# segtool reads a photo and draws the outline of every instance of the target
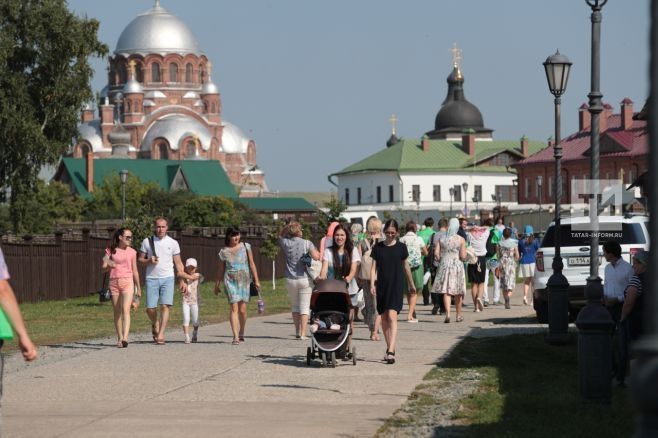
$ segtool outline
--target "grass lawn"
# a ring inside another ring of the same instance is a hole
[[[423,384],[419,385],[406,403],[378,432],[378,436],[396,436],[401,431],[423,430],[434,436],[497,437],[557,437],[586,436],[609,437],[630,436],[634,428],[634,412],[628,399],[628,390],[614,386],[611,405],[582,403],[578,390],[577,349],[575,339],[568,345],[560,347],[548,346],[543,339],[544,334],[486,338],[465,338],[450,355],[425,376]],[[471,386],[471,390],[460,393],[459,386]],[[441,414],[450,421],[441,422],[439,418]],[[448,400],[447,393],[453,394],[452,401]],[[457,383],[455,391],[449,388]]]
[[[97,294],[92,296],[62,301],[53,301],[37,303],[25,303],[20,306],[31,337],[37,345],[50,345],[115,335],[111,302],[99,303]],[[205,282],[201,287],[200,321],[202,325],[227,321],[229,307],[225,295],[216,296],[213,294],[214,282]],[[273,291],[271,281],[262,281],[262,293],[266,306],[266,314],[286,312],[290,309],[285,288],[285,280],[281,279],[276,282],[277,289]],[[145,299],[144,289],[140,308],[132,313],[131,332],[150,331],[150,323],[144,311]],[[182,324],[182,316],[180,294],[174,299],[168,328],[179,329]],[[248,313],[249,317],[257,316],[257,299],[252,299],[249,304]],[[17,348],[15,340],[5,342],[5,351],[13,351]]]

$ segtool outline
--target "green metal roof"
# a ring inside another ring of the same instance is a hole
[[[261,211],[269,211],[273,212],[282,211],[288,212],[293,211],[306,211],[313,212],[317,211],[317,207],[310,203],[305,198],[299,198],[289,197],[287,198],[240,198],[239,202],[251,209]]]
[[[234,187],[219,162],[214,160],[161,160],[139,159],[107,159],[94,159],[94,186],[100,186],[107,175],[116,174],[123,169],[136,176],[144,183],[154,182],[165,191],[169,191],[173,180],[180,169],[192,193],[199,195],[220,196],[235,198],[237,194]],[[63,158],[61,164],[70,177],[75,190],[82,197],[87,198],[91,195],[86,189],[86,164],[85,159]]]
[[[429,140],[429,150],[422,151],[421,140],[415,139],[408,140],[404,139],[390,147],[379,151],[333,174],[334,175],[374,171],[399,171],[406,172],[427,171],[458,172],[467,168],[481,172],[508,172],[504,166],[485,166],[476,164],[487,158],[492,157],[504,151],[509,151],[518,155],[520,151],[519,140],[481,141],[475,141],[475,157],[470,156],[463,151],[461,143],[447,140]],[[547,146],[539,141],[528,141],[529,154],[532,154]]]

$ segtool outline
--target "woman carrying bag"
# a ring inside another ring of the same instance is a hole
[[[119,228],[114,234],[110,247],[106,248],[103,260],[102,268],[105,272],[109,272],[109,288],[114,312],[114,321],[117,338],[117,348],[127,348],[131,321],[130,311],[133,304],[133,295],[141,296],[141,288],[137,263],[137,253],[131,246],[133,238],[133,232],[127,228]]]
[[[295,339],[306,339],[306,333],[310,310],[310,302],[312,290],[312,280],[309,276],[307,267],[304,261],[306,254],[310,255],[312,260],[320,260],[320,254],[312,243],[302,238],[302,228],[299,222],[293,221],[283,227],[280,233],[279,244],[285,257],[286,262],[285,275],[286,287],[291,305],[292,314],[295,330]]]
[[[230,305],[230,314],[229,318],[233,336],[232,345],[238,345],[246,340],[244,335],[247,317],[247,307],[250,297],[250,286],[253,282],[252,288],[257,293],[260,289],[260,284],[250,244],[241,242],[241,233],[237,227],[230,227],[226,230],[225,241],[225,247],[219,251],[219,260],[218,274],[214,292],[217,296],[221,290],[220,284],[223,282],[226,295]]]

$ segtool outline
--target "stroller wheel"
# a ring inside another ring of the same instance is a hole
[[[306,360],[307,366],[310,366],[311,362],[312,355],[312,351],[311,347],[307,347],[307,351]]]
[[[356,347],[352,347],[351,349],[351,353],[353,365],[356,365],[357,361],[356,351]]]
[[[336,356],[335,352],[331,352],[331,367],[334,368],[335,368],[337,364],[336,360]]]
[[[319,355],[322,362],[322,367],[326,367],[327,363],[327,360],[326,353],[322,354],[324,353],[320,352]]]

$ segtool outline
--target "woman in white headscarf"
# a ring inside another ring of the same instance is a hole
[[[449,222],[447,233],[439,239],[434,254],[435,259],[440,261],[435,281],[432,290],[433,293],[443,294],[443,300],[446,311],[445,323],[449,323],[451,319],[450,314],[451,297],[454,297],[457,316],[455,321],[459,322],[463,321],[462,310],[462,302],[466,289],[464,267],[463,261],[467,258],[465,240],[457,234],[460,227],[458,219],[452,218]]]

